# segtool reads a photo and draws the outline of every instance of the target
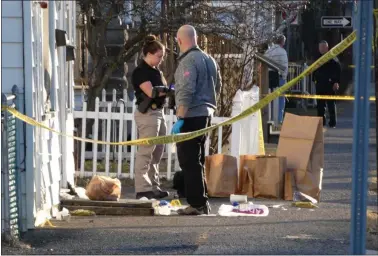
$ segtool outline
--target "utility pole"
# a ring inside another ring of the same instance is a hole
[[[355,44],[356,53],[355,58],[356,67],[354,75],[355,87],[355,93],[353,123],[353,142],[352,173],[352,194],[351,217],[351,255],[357,254],[361,255],[366,253],[366,219],[367,201],[368,157],[369,150],[368,145],[369,137],[370,115],[370,105],[369,98],[370,94],[371,76],[372,52],[373,28],[371,25],[373,22],[373,0],[357,1],[356,31],[357,36]]]
[[[374,68],[374,72],[375,92],[375,96],[378,100],[378,49],[378,0],[374,0],[374,9],[373,14],[374,12],[374,18],[373,22],[374,26],[373,36],[374,40],[374,63],[373,61]],[[378,106],[377,101],[377,99],[375,104],[376,116],[376,125],[378,124]],[[378,143],[376,143],[376,162],[378,165]],[[378,130],[376,126],[376,137],[377,139],[378,137]],[[378,169],[377,167],[376,174],[377,180],[378,178]]]

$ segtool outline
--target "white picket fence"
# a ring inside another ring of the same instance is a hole
[[[137,132],[133,114],[136,109],[135,102],[129,102],[125,89],[123,93],[123,102],[116,99],[116,91],[113,90],[113,102],[106,102],[105,91],[103,91],[102,100],[96,97],[95,107],[95,111],[87,111],[87,103],[83,101],[83,106],[81,110],[74,111],[74,118],[76,122],[81,122],[81,137],[110,142],[117,142],[131,140],[137,139]],[[115,146],[105,145],[100,145],[96,143],[91,144],[92,148],[88,150],[89,143],[80,142],[80,169],[76,171],[76,175],[82,177],[90,177],[96,174],[121,178],[134,178],[135,157],[137,146],[128,147],[119,145]],[[218,143],[216,152],[230,154],[237,157],[241,154],[257,154],[259,146],[258,127],[258,119],[256,114],[254,114],[232,125],[232,133],[230,137],[230,151],[226,147],[222,147],[222,126],[217,129]],[[254,87],[251,91],[247,92],[238,91],[234,99],[232,112],[232,116],[239,114],[242,110],[258,102],[259,94],[258,87]],[[165,148],[163,159],[166,164],[166,172],[161,172],[162,176],[171,179],[173,172],[179,170],[176,152],[175,144],[168,144]],[[172,110],[165,109],[166,115],[167,131],[170,132],[173,125],[176,120]],[[88,119],[94,119],[92,135],[86,135],[86,125]],[[213,117],[212,124],[220,123],[230,117]],[[206,143],[206,155],[209,155],[210,145],[210,135]],[[103,171],[98,170],[98,163],[102,163],[104,167]],[[92,161],[91,167],[88,166],[88,161]]]

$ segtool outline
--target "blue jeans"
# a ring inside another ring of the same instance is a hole
[[[285,107],[285,97],[279,97],[278,112],[278,122],[281,123],[283,122]],[[286,82],[286,80],[282,79],[281,77],[279,80],[279,87],[283,86]]]

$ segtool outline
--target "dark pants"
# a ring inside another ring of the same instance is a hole
[[[323,126],[327,125],[326,124],[326,119],[325,115],[326,107],[327,105],[330,120],[329,121],[329,126],[334,127],[332,126],[336,126],[337,119],[336,114],[337,116],[336,109],[336,101],[334,100],[324,100],[320,99],[318,100],[317,101],[317,115],[321,117],[323,117]],[[320,95],[335,95],[334,91],[327,88],[329,90],[324,90],[324,86],[323,88],[317,85],[317,94]],[[332,88],[330,84],[327,86]]]
[[[204,206],[208,200],[207,193],[204,170],[205,158],[205,145],[206,137],[205,135],[183,142],[177,143],[177,151],[179,163],[184,175],[185,191],[188,204],[196,208]],[[181,132],[190,132],[199,130],[208,127],[212,118],[203,116],[201,117],[195,117],[185,118]]]

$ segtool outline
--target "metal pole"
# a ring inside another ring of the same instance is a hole
[[[374,22],[373,20],[374,26],[374,57],[375,55],[374,62],[374,71],[375,69],[374,76],[375,88],[375,92],[376,100],[378,97],[378,49],[378,39],[377,41],[378,33],[378,0],[375,0],[374,3]],[[375,102],[376,118],[376,124],[378,124],[378,104],[376,103]],[[378,144],[376,144],[376,163],[378,163]],[[378,129],[376,126],[376,138],[378,138]],[[378,179],[378,169],[376,172],[376,176]]]
[[[369,95],[370,97],[371,75],[370,68],[372,57],[372,44],[373,0],[365,0],[363,1],[358,1],[358,7],[356,20],[357,24],[356,28],[357,32],[356,51],[356,65],[354,78],[355,92],[353,127],[353,153],[352,178],[351,233],[351,254],[365,254],[366,232],[366,212],[367,204],[366,200],[367,194],[368,148],[370,113],[370,108]]]
[[[2,224],[3,224],[1,232],[11,235],[10,228],[10,208],[9,185],[9,168],[8,149],[9,145],[8,144],[8,125],[9,113],[5,110],[2,124],[2,146],[1,144],[2,150],[1,158],[2,166],[1,174],[2,182],[1,186],[2,188],[2,208],[1,212],[2,216]],[[8,105],[8,99],[6,94],[2,94],[1,99],[2,105]]]

